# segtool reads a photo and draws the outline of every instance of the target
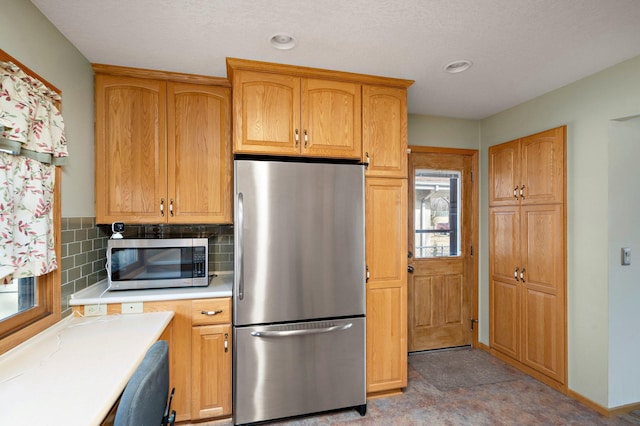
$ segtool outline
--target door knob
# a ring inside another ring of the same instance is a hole
[[[414,268],[413,265],[408,265],[408,269],[407,269],[409,273],[413,273],[414,272]]]

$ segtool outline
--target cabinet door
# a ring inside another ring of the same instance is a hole
[[[520,140],[509,142],[494,146],[489,148],[489,206],[514,205],[519,205],[520,175]]]
[[[168,204],[168,222],[181,223],[231,223],[231,167],[230,128],[230,88],[195,84],[169,83],[168,85]]]
[[[367,390],[368,394],[398,390],[407,386],[407,228],[406,224],[407,212],[407,179],[398,179],[368,178],[366,182],[366,258],[369,274],[366,293],[366,326]]]
[[[522,362],[559,382],[564,384],[565,348],[565,253],[564,222],[562,205],[547,205],[545,206],[522,206],[521,211],[521,221],[520,230],[522,238],[521,249],[522,264],[520,285],[522,289]]]
[[[301,133],[300,124],[300,78],[284,75],[237,70],[234,74],[233,86],[234,148],[234,153],[266,154],[281,155],[298,155],[300,151],[299,139],[295,140],[297,131],[299,138]]]
[[[521,201],[522,205],[560,203],[564,202],[565,139],[566,126],[563,126],[533,135],[521,139],[521,186],[522,192]]]
[[[162,81],[97,74],[95,80],[95,171],[96,223],[109,223],[116,221],[139,223],[155,223],[164,222],[160,207],[166,195],[166,83]]]
[[[400,89],[371,86],[364,85],[363,90],[362,112],[363,120],[363,160],[369,163],[366,173],[367,176],[407,178],[407,98],[406,89]]]
[[[361,121],[361,88],[360,84],[306,78],[302,80],[301,106],[302,112],[302,154],[306,156],[360,159],[362,154]]]
[[[198,419],[214,417],[231,414],[232,375],[231,364],[231,340],[232,334],[230,325],[214,325],[192,327],[192,402],[191,413],[192,419]]]
[[[520,353],[519,334],[520,336],[519,275],[521,267],[519,265],[520,246],[519,235],[519,206],[490,208],[490,308],[490,342],[491,348],[498,350],[518,360]]]
[[[190,300],[177,301],[144,302],[144,312],[174,311],[174,316],[172,320],[169,341],[169,362],[170,388],[175,388],[175,392],[171,407],[176,411],[177,422],[191,419],[191,337],[191,304]]]

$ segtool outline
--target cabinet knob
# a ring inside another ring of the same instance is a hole
[[[160,209],[160,213],[163,218],[164,216],[164,198],[161,198]]]
[[[525,187],[525,185],[522,185],[520,188],[519,192],[520,194],[521,199],[525,199],[524,191]]]
[[[170,199],[169,212],[170,210],[170,216],[173,217],[174,215],[173,205],[174,201],[173,199]]]
[[[517,283],[519,280],[518,274],[519,270],[519,267],[516,267],[514,273],[514,277]]]
[[[304,147],[307,148],[308,146],[308,140],[309,140],[308,136],[308,132],[305,128],[304,133]]]
[[[225,333],[224,336],[224,351],[227,352],[228,352],[228,333]]]
[[[295,129],[295,147],[298,147],[299,143],[299,130],[297,129]]]
[[[513,195],[516,201],[517,199],[518,201],[518,192],[517,194],[518,189],[518,185],[516,185],[513,191]]]

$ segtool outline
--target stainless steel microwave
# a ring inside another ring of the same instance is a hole
[[[146,289],[204,286],[208,286],[208,238],[168,238],[166,239],[109,239],[106,256],[107,260],[106,266],[109,290]]]

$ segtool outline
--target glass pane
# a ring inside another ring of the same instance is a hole
[[[416,169],[415,174],[414,202],[415,210],[415,258],[426,258],[456,256],[460,256],[460,213],[461,209],[460,192],[460,172],[452,171],[421,169]]]
[[[35,278],[31,277],[12,280],[10,284],[0,284],[0,320],[10,317],[16,314],[29,309],[35,306],[36,294]]]

